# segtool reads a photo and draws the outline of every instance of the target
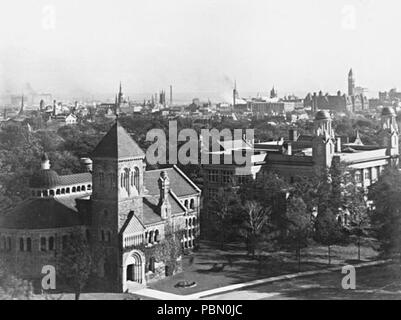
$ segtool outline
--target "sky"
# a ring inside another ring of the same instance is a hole
[[[401,29],[401,3],[396,0],[279,0],[42,0],[0,0],[0,94],[22,91],[27,82],[38,92],[49,92],[67,95],[106,95],[115,93],[121,80],[127,95],[134,96],[169,88],[170,83],[176,93],[195,93],[201,96],[211,92],[227,94],[236,80],[240,94],[269,91],[274,84],[280,94],[321,91],[326,92],[346,91],[348,70],[353,68],[357,84],[375,92],[401,86],[401,46],[398,39]]]

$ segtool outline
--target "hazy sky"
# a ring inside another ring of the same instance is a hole
[[[75,0],[0,0],[0,94],[8,90],[19,91],[28,82],[38,91],[68,94],[89,93],[114,93],[121,79],[128,94],[151,92],[173,85],[176,92],[225,92],[235,78],[240,92],[268,91],[274,83],[281,94],[290,92],[346,90],[346,78],[349,68],[353,66],[358,84],[373,90],[382,90],[401,86],[401,46],[399,38],[401,27],[401,2],[396,0],[351,0],[345,1],[293,0]]]

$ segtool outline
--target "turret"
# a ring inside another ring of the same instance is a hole
[[[166,171],[162,171],[159,179],[158,182],[160,193],[160,199],[159,203],[160,213],[162,219],[170,219],[171,217],[171,206],[169,201],[170,181]]]

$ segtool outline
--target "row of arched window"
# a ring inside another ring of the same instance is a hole
[[[1,236],[0,246],[0,250],[3,251],[11,251],[12,247],[12,241],[10,236]]]
[[[127,190],[130,186],[139,189],[140,181],[140,172],[138,167],[135,167],[133,171],[129,168],[125,168],[121,174],[120,177],[120,184],[121,188],[126,188]],[[105,187],[106,185],[112,189],[115,189],[117,186],[117,178],[115,173],[108,173],[107,176],[107,181],[106,181],[104,172],[99,172],[98,174],[99,184],[101,187]]]
[[[186,226],[187,228],[196,227],[196,225],[197,221],[195,217],[188,217],[190,218],[186,218]]]
[[[184,206],[188,209],[190,209],[194,210],[196,208],[195,203],[195,199],[187,199],[183,202]]]
[[[93,185],[89,184],[88,185],[84,185],[69,187],[47,190],[32,190],[32,196],[37,197],[51,197],[61,195],[66,195],[70,194],[83,192],[90,191],[92,190],[92,186]]]
[[[41,236],[39,239],[39,243],[38,250],[42,252],[47,252],[56,250],[56,240],[55,236]],[[33,241],[31,237],[17,237],[16,247],[18,251],[23,252],[33,252]],[[12,240],[11,236],[2,236],[0,239],[0,251],[12,251]],[[70,235],[64,235],[61,237],[62,243],[62,249],[66,249],[69,239]]]
[[[148,232],[145,232],[145,244],[152,244],[160,242],[160,233],[158,229],[154,230]]]
[[[107,230],[101,230],[100,233],[100,238],[102,242],[105,242],[110,243],[111,241],[111,231]]]

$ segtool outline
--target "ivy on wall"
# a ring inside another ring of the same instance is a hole
[[[149,271],[150,258],[154,258],[156,262],[164,262],[167,268],[168,272],[167,276],[174,274],[178,269],[180,262],[176,260],[182,256],[183,252],[181,240],[183,239],[184,235],[184,230],[179,230],[181,231],[171,232],[166,234],[165,238],[158,243],[150,247],[148,247],[144,244],[128,247],[124,249],[124,253],[129,252],[133,250],[138,250],[144,253],[146,260],[145,268],[145,272]]]

